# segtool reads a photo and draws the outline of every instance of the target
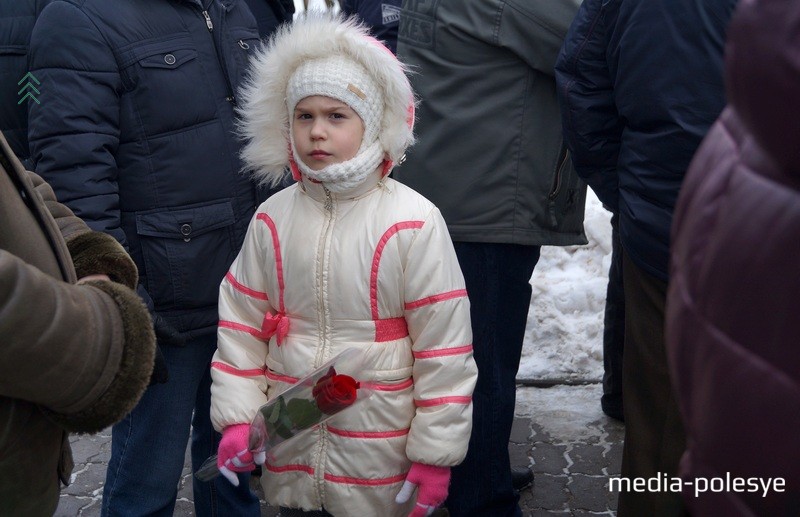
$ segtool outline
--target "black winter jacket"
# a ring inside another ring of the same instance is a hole
[[[37,17],[42,10],[51,0],[0,0],[0,128],[17,157],[26,162],[29,155],[27,135],[27,118],[28,102],[36,102],[27,100],[19,102],[29,91],[38,98],[36,93],[29,89],[19,93],[20,89],[25,86],[25,82],[18,84],[28,72],[27,56],[30,37]],[[33,81],[31,86],[38,87]]]
[[[237,253],[258,200],[257,192],[250,180],[240,174],[239,143],[233,138],[235,93],[259,36],[255,20],[243,0],[58,0],[47,6],[39,17],[31,39],[31,69],[41,82],[40,104],[31,105],[29,135],[35,168],[54,188],[59,198],[94,229],[110,233],[126,246],[139,268],[142,284],[153,301],[157,312],[188,338],[216,330],[218,286]]]
[[[261,38],[268,38],[277,27],[283,23],[292,21],[295,10],[293,0],[245,0],[256,19]]]
[[[342,13],[348,16],[356,16],[370,28],[371,33],[394,53],[396,53],[401,4],[401,0],[340,0],[341,9]]]
[[[604,204],[620,214],[620,235],[623,246],[639,267],[662,280],[667,280],[668,250],[672,215],[682,180],[694,152],[724,106],[722,63],[725,29],[737,0],[653,0],[645,2],[630,0],[584,0],[569,30],[556,63],[556,78],[565,137],[576,171],[593,189]]]

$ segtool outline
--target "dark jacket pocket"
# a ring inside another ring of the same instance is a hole
[[[557,162],[551,188],[548,194],[548,210],[549,222],[552,229],[560,231],[577,232],[582,232],[582,218],[576,219],[574,225],[568,223],[569,216],[584,206],[585,196],[585,189],[573,166],[571,155],[563,145]]]
[[[140,241],[144,266],[142,281],[153,300],[157,310],[186,310],[214,306],[217,302],[219,285],[235,256],[235,217],[230,199],[213,203],[136,213],[136,231]]]
[[[170,37],[138,42],[120,51],[119,55],[122,81],[136,116],[143,126],[146,135],[153,136],[180,129],[200,121],[214,119],[216,106],[206,88],[197,88],[206,83],[206,74],[198,57],[198,51],[189,35],[185,34]]]

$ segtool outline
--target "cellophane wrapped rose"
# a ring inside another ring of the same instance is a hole
[[[311,378],[304,384],[296,384],[261,408],[251,430],[251,442],[255,442],[261,448],[268,450],[300,433],[321,423],[328,418],[349,407],[356,402],[361,384],[351,376],[337,373],[332,365],[317,378]]]

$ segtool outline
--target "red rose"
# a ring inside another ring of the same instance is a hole
[[[312,394],[319,409],[324,413],[331,415],[349,406],[354,403],[357,397],[356,391],[361,386],[356,380],[351,377],[346,375],[337,374],[332,366],[326,375],[320,378],[312,389]]]

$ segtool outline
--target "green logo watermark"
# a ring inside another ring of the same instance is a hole
[[[18,102],[18,106],[20,104],[28,98],[30,98],[38,104],[41,102],[35,97],[33,91],[37,94],[41,93],[34,84],[39,85],[42,83],[29,71],[18,83],[18,85],[22,85],[21,89],[18,91],[18,95],[23,95],[23,91],[25,93]]]

